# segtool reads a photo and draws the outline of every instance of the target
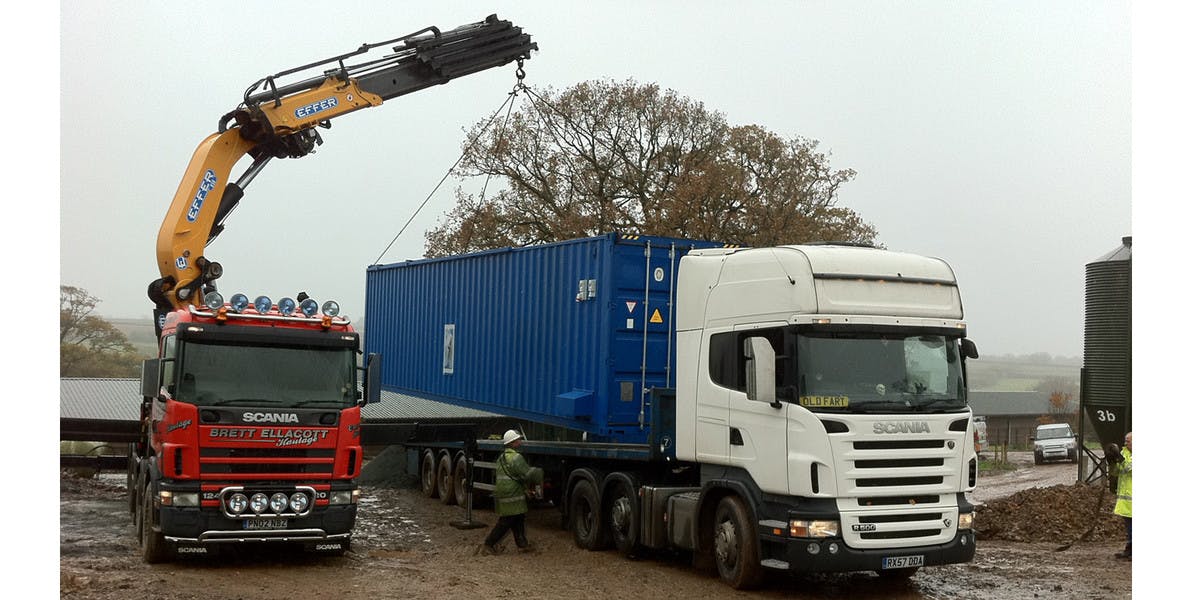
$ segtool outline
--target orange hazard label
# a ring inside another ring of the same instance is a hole
[[[655,309],[650,319],[650,323],[662,323],[663,321],[662,317],[658,309]]]

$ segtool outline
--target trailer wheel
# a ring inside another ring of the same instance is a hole
[[[437,482],[438,494],[443,503],[449,505],[455,503],[456,499],[452,463],[450,456],[447,454],[442,454],[438,460],[437,475]]]
[[[610,526],[612,540],[617,550],[626,555],[632,554],[636,550],[639,534],[640,514],[638,500],[635,490],[628,480],[621,478],[614,483],[613,491],[608,504],[608,522]]]
[[[436,471],[436,463],[434,455],[432,451],[427,450],[423,452],[420,470],[420,476],[421,488],[424,495],[431,498],[437,498]]]
[[[605,549],[608,543],[607,528],[604,520],[598,492],[594,484],[590,480],[584,479],[576,484],[571,493],[569,506],[570,526],[575,544],[579,547],[591,551]]]
[[[153,527],[154,513],[153,499],[151,486],[147,485],[142,496],[140,534],[140,545],[143,561],[152,564],[164,562],[167,558],[167,544],[161,532],[155,532]]]
[[[466,455],[461,455],[456,458],[453,472],[453,476],[455,496],[457,505],[466,508],[469,496],[474,494],[474,490],[468,488],[468,463]]]
[[[743,502],[737,496],[726,496],[720,500],[715,513],[713,532],[713,549],[719,576],[727,584],[736,589],[748,589],[758,586],[762,581],[764,574],[760,561],[755,529]]]

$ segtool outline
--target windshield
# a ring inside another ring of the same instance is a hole
[[[1036,439],[1039,440],[1065,438],[1072,437],[1071,429],[1067,426],[1063,426],[1061,427],[1048,428],[1042,429],[1038,429],[1036,433]]]
[[[956,338],[941,335],[855,334],[836,333],[828,334],[807,333],[797,336],[799,404],[817,412],[943,412],[964,410],[966,406],[966,391]]]
[[[205,406],[236,406],[284,408],[311,407],[344,407],[354,404],[357,398],[355,351],[349,348],[256,346],[223,344],[192,340],[180,344],[179,359],[176,371],[180,374],[175,393],[175,400]]]

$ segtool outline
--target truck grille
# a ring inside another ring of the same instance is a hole
[[[839,474],[837,492],[843,536],[848,546],[862,549],[906,547],[939,544],[950,541],[957,531],[958,516],[957,495],[963,478],[961,462],[965,448],[969,447],[965,432],[958,432],[951,423],[962,415],[922,415],[918,420],[929,423],[928,433],[900,434],[879,434],[874,432],[874,424],[882,419],[876,416],[850,417],[844,421],[849,431],[831,436]]]
[[[200,450],[200,467],[201,479],[205,481],[233,481],[287,479],[327,479],[333,476],[335,449],[218,448],[208,447]]]

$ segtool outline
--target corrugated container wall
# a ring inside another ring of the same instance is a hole
[[[650,387],[673,387],[674,351],[671,333],[674,284],[680,258],[690,249],[720,245],[676,238],[611,235],[522,248],[507,248],[459,256],[371,266],[367,271],[365,349],[382,355],[384,389],[586,432],[593,441],[646,442]]]
[[[1124,436],[1132,426],[1132,237],[1124,237],[1120,247],[1085,266],[1085,303],[1084,366],[1081,373],[1082,409],[1089,418],[1101,442],[1123,444]]]

